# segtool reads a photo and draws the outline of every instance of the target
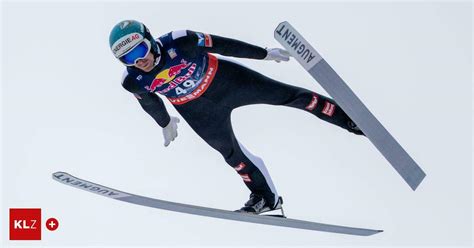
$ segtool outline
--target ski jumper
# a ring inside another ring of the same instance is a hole
[[[252,154],[237,140],[232,129],[231,118],[231,112],[236,108],[252,104],[261,104],[282,105],[299,109],[312,114],[323,120],[353,132],[360,134],[350,128],[350,119],[344,111],[331,99],[306,89],[285,84],[272,79],[239,64],[217,58],[213,53],[234,57],[254,59],[264,59],[268,52],[263,48],[236,40],[198,32],[184,30],[167,33],[157,39],[161,53],[161,57],[158,64],[148,73],[134,67],[127,67],[122,84],[124,88],[133,93],[145,111],[152,116],[161,127],[165,127],[171,119],[162,101],[156,93],[163,95],[170,101],[195,132],[213,148],[222,154],[225,160],[241,177],[252,193],[262,195],[271,204],[275,204],[278,198],[278,194],[262,159]]]

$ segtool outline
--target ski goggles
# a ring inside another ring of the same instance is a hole
[[[121,62],[127,66],[133,66],[136,64],[137,60],[145,58],[149,53],[151,50],[151,42],[146,39],[144,39],[144,40],[129,51],[125,54],[118,58]]]

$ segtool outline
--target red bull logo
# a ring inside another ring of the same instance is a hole
[[[185,60],[181,60],[181,63],[177,65],[169,67],[169,68],[162,71],[158,74],[152,82],[150,86],[145,86],[145,87],[148,91],[153,92],[159,87],[163,86],[165,84],[169,83],[174,80],[177,75],[181,73],[181,71],[191,65],[191,63],[187,63]]]
[[[168,100],[174,105],[181,105],[200,97],[207,89],[211,84],[213,80],[217,70],[218,66],[218,61],[216,57],[210,54],[209,55],[209,61],[208,68],[204,76],[202,81],[198,82],[198,87],[194,88],[192,92],[188,93],[184,96],[178,97],[168,97]],[[192,75],[191,71],[194,71],[195,63],[188,69],[188,73],[184,76],[181,76],[174,80],[170,85],[171,87],[175,81],[182,81],[179,79],[183,78],[183,81],[186,77],[187,74]]]

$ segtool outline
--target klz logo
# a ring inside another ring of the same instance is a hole
[[[41,240],[41,209],[37,208],[38,209],[10,209],[10,240]]]

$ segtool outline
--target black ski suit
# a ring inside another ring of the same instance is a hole
[[[282,105],[299,109],[312,114],[323,120],[336,125],[356,134],[363,134],[351,128],[352,121],[336,103],[331,99],[306,89],[285,84],[272,79],[241,65],[223,59],[219,59],[209,53],[215,53],[227,56],[254,59],[264,59],[267,55],[267,51],[263,48],[232,39],[191,31],[175,31],[164,35],[157,39],[161,53],[160,61],[151,72],[147,73],[133,67],[128,67],[122,85],[129,91],[134,93],[144,110],[152,116],[161,127],[165,127],[169,123],[170,118],[162,101],[156,93],[166,96],[195,132],[217,151],[221,153],[227,163],[236,170],[252,193],[262,195],[271,204],[275,203],[278,198],[278,194],[262,160],[248,152],[243,145],[239,143],[232,130],[231,117],[232,110],[239,107],[252,104],[261,104]]]

